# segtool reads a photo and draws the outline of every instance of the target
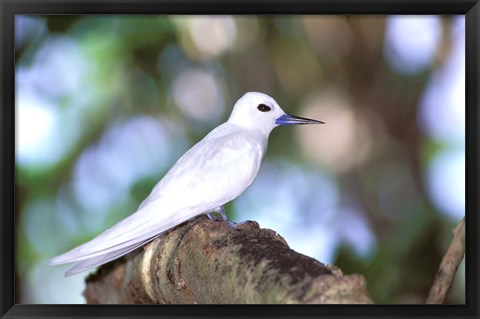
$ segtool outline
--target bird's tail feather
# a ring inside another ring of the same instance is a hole
[[[75,262],[76,264],[66,272],[66,277],[103,264],[122,256],[135,249],[145,244],[172,227],[173,227],[199,213],[188,208],[183,210],[177,210],[175,218],[167,217],[170,215],[152,214],[156,212],[151,207],[146,206],[110,228],[90,241],[83,244],[65,253],[48,260],[50,265],[62,264]]]
[[[135,234],[133,229],[128,231],[130,237],[122,237],[123,234],[119,232],[119,227],[115,227],[108,230],[89,241],[65,253],[52,258],[48,261],[50,265],[55,265],[73,262],[79,262],[85,260],[91,260],[95,258],[101,258],[111,253],[119,252],[128,249],[137,243],[142,243],[160,233],[160,231],[155,233]]]
[[[153,218],[151,216],[152,211],[145,208],[134,213],[97,236],[91,240],[67,252],[50,259],[49,264],[52,265],[62,264],[92,259],[96,257],[100,258],[108,254],[127,249],[135,244],[143,242],[161,233],[171,227],[171,223],[168,219],[162,220],[162,215],[158,215]]]
[[[102,255],[83,260],[76,263],[70,268],[65,272],[65,277],[73,275],[84,271],[94,267],[102,265],[108,262],[116,259],[136,249],[158,237],[157,235],[153,237],[146,240],[127,247],[122,248],[118,250]]]

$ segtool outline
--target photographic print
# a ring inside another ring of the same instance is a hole
[[[143,304],[327,305],[363,305],[365,309],[379,305],[467,305],[470,276],[464,255],[470,239],[468,206],[467,141],[468,122],[467,17],[461,14],[324,14],[300,12],[289,14],[181,14],[177,11],[163,14],[17,14],[13,15],[14,83],[14,239],[15,305],[21,305]]]

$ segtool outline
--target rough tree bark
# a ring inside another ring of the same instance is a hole
[[[445,255],[442,260],[438,270],[436,274],[435,279],[426,302],[428,304],[442,304],[445,300],[454,280],[457,270],[465,255],[465,218],[463,218],[453,231],[454,237]]]
[[[101,267],[97,273],[88,277],[84,295],[88,303],[120,304],[199,303],[315,303],[319,304],[336,303],[372,303],[365,286],[365,279],[359,275],[343,275],[338,268],[322,264],[316,260],[291,250],[283,238],[273,231],[266,229],[260,229],[256,222],[248,222],[233,228],[222,222],[214,222],[204,217],[200,217],[184,224],[156,239],[144,247],[118,260]]]

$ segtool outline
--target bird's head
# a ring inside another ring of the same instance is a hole
[[[322,124],[325,122],[299,117],[285,113],[273,98],[265,94],[258,92],[248,92],[241,97],[236,103],[228,121],[237,125],[247,128],[260,131],[267,136],[276,126],[283,125],[318,124]]]

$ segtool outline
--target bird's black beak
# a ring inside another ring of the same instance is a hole
[[[277,119],[275,123],[278,125],[294,125],[313,124],[325,124],[324,122],[316,120],[301,117],[288,114],[283,115]]]

